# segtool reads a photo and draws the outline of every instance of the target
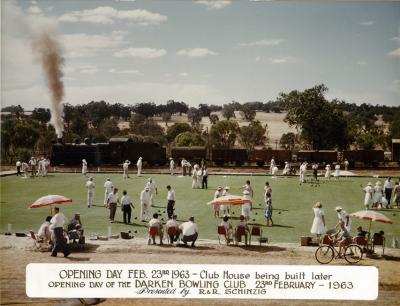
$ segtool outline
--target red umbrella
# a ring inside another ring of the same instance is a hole
[[[223,196],[215,199],[207,203],[207,205],[242,205],[250,202],[250,199],[246,199],[240,196],[232,195],[226,195],[228,196]]]
[[[50,206],[51,210],[52,209],[51,205],[56,204],[60,204],[72,202],[72,199],[59,195],[47,195],[38,199],[32,204],[31,204],[29,208],[39,208],[45,206]]]

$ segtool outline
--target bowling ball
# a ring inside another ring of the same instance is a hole
[[[280,210],[278,213],[279,214],[281,214]]]
[[[137,233],[137,230],[135,230],[134,233]]]
[[[255,214],[256,215],[258,215],[257,211]]]

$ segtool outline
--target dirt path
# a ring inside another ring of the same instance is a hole
[[[293,265],[298,264],[315,265],[314,253],[315,247],[299,247],[294,244],[277,244],[265,246],[236,247],[221,245],[214,241],[199,241],[197,248],[180,248],[168,246],[147,246],[143,239],[102,241],[90,242],[84,251],[74,252],[68,260],[62,257],[51,258],[48,253],[34,251],[32,247],[33,243],[29,238],[20,238],[1,236],[0,241],[1,267],[1,305],[20,305],[24,304],[37,305],[80,305],[78,300],[59,300],[29,299],[25,293],[25,268],[28,263],[50,262],[55,263],[176,263],[199,264],[203,263],[212,264],[265,264],[269,265],[286,264]],[[379,270],[379,294],[378,303],[388,305],[397,305],[400,298],[400,263],[400,249],[387,249],[388,258],[368,258],[362,261],[362,265],[370,265],[377,266]],[[241,300],[192,300],[166,299],[160,300],[150,299],[108,299],[100,305],[188,305],[244,305],[322,305],[322,301],[303,301],[253,300],[249,301]],[[347,305],[375,305],[377,301],[363,302],[346,302]],[[323,305],[340,305],[344,302],[326,301]],[[337,260],[335,264],[346,265],[345,260]]]

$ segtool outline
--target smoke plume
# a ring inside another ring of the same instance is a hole
[[[46,81],[51,95],[51,123],[55,128],[57,136],[61,139],[64,128],[63,117],[63,109],[64,85],[62,80],[63,74],[62,68],[64,63],[64,59],[62,55],[62,48],[55,35],[48,31],[43,31],[36,34],[33,39],[33,48],[39,57],[45,76]]]

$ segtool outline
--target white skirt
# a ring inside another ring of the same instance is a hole
[[[310,230],[311,233],[314,234],[322,234],[326,232],[326,225],[325,227],[322,220],[323,219],[315,217],[317,218],[314,218],[312,226]]]

